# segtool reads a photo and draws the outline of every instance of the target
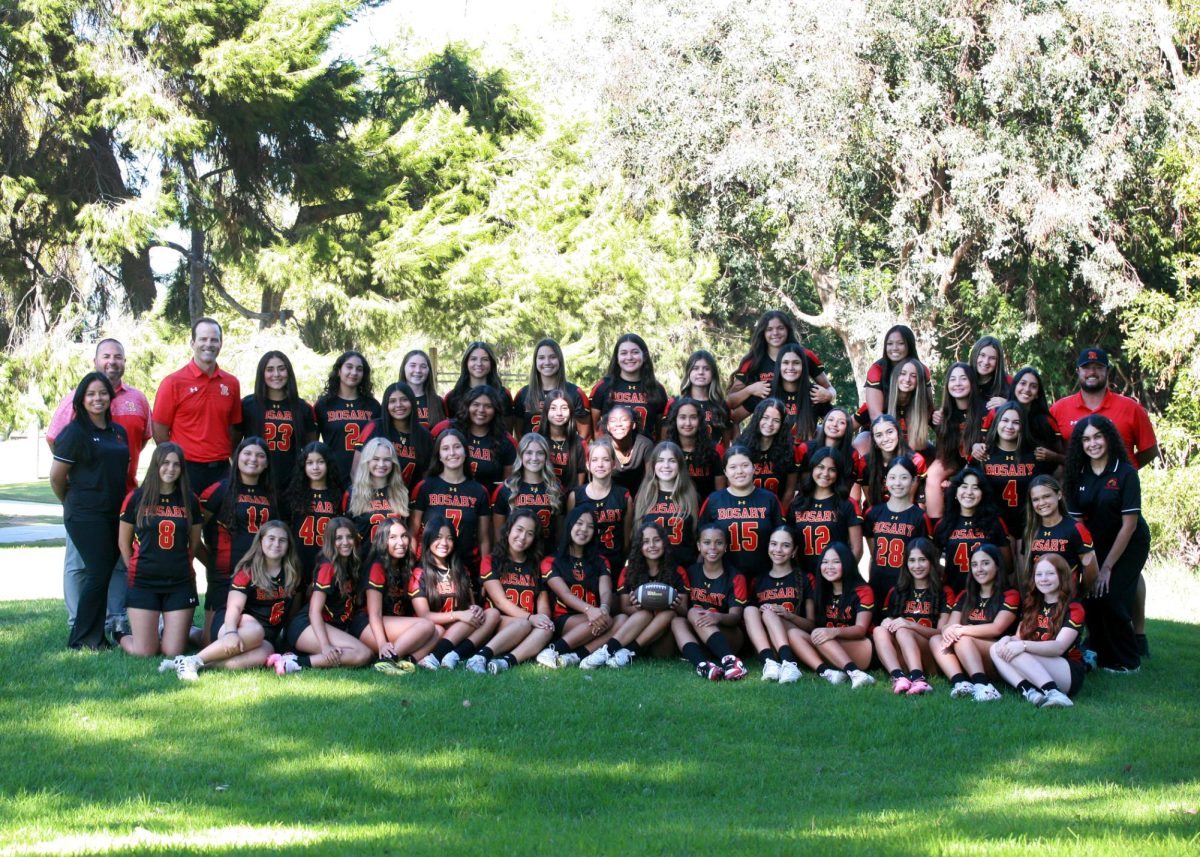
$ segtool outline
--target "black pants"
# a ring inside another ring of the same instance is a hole
[[[228,476],[230,465],[228,459],[212,462],[186,462],[186,469],[192,492],[198,496],[207,488]]]
[[[104,635],[108,588],[119,554],[117,543],[118,522],[115,515],[110,518],[78,519],[66,521],[65,527],[84,562],[84,573],[74,622],[67,645],[71,648],[99,649],[108,646]]]
[[[1083,600],[1090,647],[1095,651],[1099,666],[1114,668],[1137,668],[1140,664],[1132,623],[1132,612],[1135,601],[1138,581],[1148,556],[1150,544],[1148,527],[1142,521],[1119,560],[1113,567],[1108,592],[1102,597]],[[1103,554],[1097,549],[1097,560],[1102,566],[1108,552],[1107,547]]]

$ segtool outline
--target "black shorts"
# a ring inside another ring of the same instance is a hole
[[[156,591],[134,586],[128,589],[126,595],[126,607],[164,613],[182,611],[193,612],[199,602],[194,583],[189,582],[165,591]]]
[[[1081,662],[1067,658],[1067,662],[1070,672],[1070,686],[1066,691],[1068,696],[1074,698],[1082,688],[1085,674],[1085,667]]]
[[[566,622],[573,616],[584,614],[567,613],[554,618],[555,638],[560,637],[563,635]]]
[[[229,459],[212,462],[186,462],[185,466],[192,492],[198,496],[207,488],[223,479],[229,474],[230,464]]]
[[[283,624],[274,626],[264,624],[256,617],[252,617],[258,621],[263,630],[265,642],[269,643],[276,651],[280,651],[278,644],[286,629]],[[220,630],[224,623],[226,615],[226,609],[215,611],[209,631],[211,641],[217,641]]]
[[[231,578],[227,577],[215,578],[210,576],[205,597],[205,611],[224,611],[231,588]]]
[[[294,651],[299,638],[311,624],[307,610],[305,610],[289,622],[284,640],[287,651]],[[358,639],[362,633],[369,625],[368,615],[364,612],[355,614],[346,626],[331,622],[327,623],[328,627],[336,628],[345,632]]]
[[[369,618],[366,612],[361,612],[354,615],[346,627],[341,629],[356,639],[360,639],[362,634],[369,626]]]

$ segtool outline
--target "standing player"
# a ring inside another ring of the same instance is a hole
[[[242,423],[240,384],[235,376],[219,368],[216,361],[223,343],[221,326],[213,319],[205,317],[193,322],[191,336],[193,358],[186,366],[163,379],[157,391],[153,414],[153,433],[156,444],[171,440],[183,447],[190,486],[199,495],[228,475],[230,454],[234,439],[234,428]]]
[[[690,355],[684,367],[680,398],[687,398],[693,401],[701,414],[709,436],[721,443],[733,440],[734,429],[729,409],[726,403],[726,395],[721,383],[716,359],[709,351],[697,350]],[[672,399],[667,406],[668,411],[672,410],[678,399]],[[671,425],[668,419],[668,432]]]
[[[653,442],[644,434],[638,431],[636,417],[632,409],[625,405],[614,405],[603,420],[597,424],[598,433],[606,436],[611,443],[616,464],[612,479],[632,495],[636,497],[646,473],[646,464],[653,449]]]
[[[580,387],[569,382],[566,377],[565,361],[561,347],[555,340],[547,338],[536,343],[528,383],[519,390],[514,400],[515,425],[519,433],[539,432],[544,413],[543,406],[546,395],[552,391],[561,391],[566,397],[578,436],[586,440],[592,434],[592,420],[589,400]]]
[[[321,441],[313,441],[302,448],[289,489],[290,495],[287,506],[291,511],[292,532],[295,537],[294,544],[301,570],[302,589],[307,587],[313,579],[317,559],[323,546],[327,525],[331,519],[344,513],[345,485],[338,472],[336,462],[329,447]]]
[[[778,399],[766,398],[756,406],[748,425],[736,443],[750,451],[755,476],[754,484],[773,493],[783,506],[789,505],[796,486],[795,446],[793,437],[785,427],[786,412],[783,403]]]
[[[780,349],[787,344],[802,344],[794,323],[788,314],[780,310],[769,310],[758,319],[752,334],[750,348],[732,377],[727,401],[735,422],[740,422],[757,407],[761,400],[769,396],[777,365]],[[804,349],[808,376],[812,383],[810,398],[815,407],[836,404],[836,392],[829,380],[819,357],[808,349]]]
[[[817,413],[809,394],[812,386],[807,375],[805,349],[795,343],[781,346],[770,396],[782,402],[785,408],[785,424],[794,438],[805,442],[814,436],[817,422]]]
[[[912,499],[917,477],[917,468],[910,458],[902,456],[893,460],[887,471],[886,482],[889,497],[886,502],[873,505],[864,516],[864,532],[870,552],[870,585],[874,593],[873,604],[877,605],[878,618],[882,619],[882,609],[887,593],[896,585],[899,573],[903,567],[906,547],[911,540],[918,537],[930,538],[932,527],[930,521]]]
[[[587,465],[590,479],[586,484],[572,489],[567,502],[568,511],[585,504],[591,506],[600,554],[613,569],[624,566],[634,515],[633,500],[627,489],[614,483],[612,476],[617,461],[611,438],[602,437],[590,442],[587,452]]]
[[[1008,400],[1013,378],[1006,374],[1004,347],[995,336],[985,336],[977,340],[970,352],[967,362],[974,369],[979,394],[988,410],[998,408]]]
[[[819,571],[819,564],[827,546],[835,542],[847,544],[857,559],[861,559],[863,547],[863,518],[858,504],[849,498],[846,484],[841,475],[847,468],[840,454],[833,448],[824,446],[817,449],[811,457],[811,469],[803,475],[801,487],[784,517],[798,539],[796,558],[802,571],[815,578]]]
[[[937,438],[935,457],[929,464],[927,476],[926,508],[931,518],[939,520],[943,513],[943,493],[949,480],[966,462],[966,457],[980,437],[984,412],[984,402],[978,391],[973,370],[967,363],[955,362],[948,370],[941,406],[933,418]]]
[[[410,386],[404,382],[397,382],[388,386],[383,397],[383,415],[377,420],[367,425],[360,440],[364,444],[372,438],[383,437],[392,442],[400,467],[400,473],[407,489],[411,491],[424,473],[428,470],[432,454],[432,434],[416,419],[417,407],[416,397]],[[362,447],[355,454],[353,467],[356,471]]]
[[[421,350],[412,350],[404,356],[399,380],[408,384],[413,392],[416,404],[416,418],[421,426],[428,430],[447,418],[443,401],[436,389],[436,380],[429,355]]]
[[[686,575],[689,586],[687,615],[673,617],[671,623],[672,634],[681,655],[692,663],[698,676],[710,680],[739,680],[747,674],[745,666],[735,653],[744,641],[741,625],[743,611],[748,602],[748,589],[745,577],[725,561],[727,538],[725,528],[714,522],[702,523],[699,529],[699,560],[688,569]]]
[[[260,359],[256,372],[253,394],[242,398],[242,436],[260,436],[267,442],[271,473],[276,475],[276,489],[281,499],[285,498],[301,447],[316,439],[316,424],[312,407],[300,398],[292,365],[288,357],[281,351],[273,350],[265,353]]]
[[[367,426],[382,415],[379,402],[374,398],[370,367],[364,356],[356,351],[346,351],[337,358],[327,380],[325,393],[317,400],[315,407],[317,426],[321,437],[333,452],[340,473],[351,474],[354,454],[362,442],[362,436]]]
[[[514,412],[513,398],[509,390],[503,385],[498,369],[498,363],[493,350],[486,342],[477,341],[469,344],[464,352],[457,381],[445,398],[445,410],[449,418],[458,418],[461,406],[468,393],[475,388],[486,386],[491,388],[497,400],[497,416],[506,433],[511,427],[511,419]],[[460,418],[459,427],[466,425]]]
[[[894,460],[900,457],[910,458],[916,468],[918,481],[913,491],[914,499],[920,495],[920,480],[925,477],[927,461],[922,454],[911,449],[897,419],[889,414],[884,414],[874,420],[870,431],[871,443],[866,458],[860,458],[856,474],[861,489],[863,505],[868,506],[887,502],[889,497],[886,485],[886,474]]]
[[[726,533],[722,550],[723,562],[732,566],[736,573],[751,583],[772,566],[768,551],[770,534],[783,522],[779,501],[772,492],[754,485],[754,468],[748,448],[735,444],[726,452],[724,470],[729,487],[715,492],[704,502],[699,519],[701,531],[710,523]]]
[[[577,432],[576,422],[571,410],[570,398],[562,390],[551,390],[543,398],[539,409],[544,416],[537,431],[549,442],[549,461],[555,475],[564,489],[569,489],[586,481],[585,444]]]
[[[864,387],[864,403],[855,416],[858,423],[863,429],[868,429],[881,414],[886,413],[888,393],[890,389],[892,372],[906,359],[920,360],[915,337],[910,327],[899,324],[889,328],[884,337],[882,357],[871,365],[868,370]],[[926,382],[929,383],[928,369],[926,368]]]
[[[644,340],[636,334],[627,333],[619,337],[615,346],[605,375],[595,386],[590,397],[593,422],[599,427],[602,419],[614,406],[623,405],[634,415],[637,431],[645,436],[651,444],[659,438],[660,424],[667,401],[666,391],[656,379],[653,361]]]
[[[505,404],[499,391],[489,385],[476,385],[456,399],[457,407],[453,421],[444,422],[434,427],[433,434],[436,439],[447,427],[453,426],[462,432],[467,442],[469,474],[490,491],[510,477],[516,457],[516,444],[507,431],[508,420],[504,415]]]

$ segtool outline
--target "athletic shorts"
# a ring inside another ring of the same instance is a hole
[[[575,615],[583,615],[581,614],[568,613],[554,618],[555,638],[561,637],[563,635],[565,626],[568,619]]]
[[[288,625],[285,638],[286,650],[294,651],[299,638],[311,624],[306,610],[294,618]],[[362,633],[369,625],[368,615],[364,612],[354,615],[346,627],[334,622],[327,623],[328,627],[337,628],[358,639]]]
[[[285,626],[281,625],[272,626],[263,624],[260,620],[256,619],[264,631],[264,641],[270,644],[276,651],[280,651],[278,643],[285,630]],[[218,640],[218,636],[226,616],[226,610],[222,609],[215,612],[210,627],[210,639],[214,642]]]
[[[199,602],[194,583],[189,582],[165,591],[155,591],[134,586],[128,589],[126,595],[126,607],[157,612],[194,611]]]
[[[231,577],[215,578],[209,578],[205,599],[205,611],[224,611],[231,588]]]
[[[1085,668],[1083,664],[1077,661],[1071,659],[1067,659],[1067,663],[1070,671],[1070,686],[1067,691],[1067,695],[1073,698],[1082,689],[1085,673]]]

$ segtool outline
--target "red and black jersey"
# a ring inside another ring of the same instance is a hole
[[[966,593],[960,595],[953,609],[961,614],[961,624],[966,625],[989,624],[1006,611],[1014,616],[1019,616],[1020,606],[1020,595],[1015,589],[994,592],[991,596],[978,596],[973,605],[965,603]]]
[[[486,593],[486,584],[492,580],[497,581],[504,591],[506,598],[517,607],[532,615],[537,612],[537,598],[544,587],[540,568],[530,559],[520,563],[510,560],[504,561],[502,570],[497,571],[494,556],[489,554],[483,558],[480,571],[480,580],[485,592],[484,606],[490,608],[495,606]]]
[[[700,499],[706,498],[716,490],[716,478],[723,475],[722,462],[725,450],[722,444],[709,443],[690,450],[682,450],[689,475]]]
[[[703,423],[708,427],[711,438],[715,441],[719,441],[723,434],[732,424],[732,416],[728,405],[722,401],[694,399],[699,408]],[[667,402],[663,410],[664,420],[674,405],[677,397],[672,397]]]
[[[344,509],[343,502],[344,496],[338,496],[333,489],[310,489],[307,500],[302,508],[292,510],[292,531],[296,538],[296,546],[305,580],[312,580],[318,556],[323,545],[326,527],[332,518],[341,515]]]
[[[804,602],[814,597],[809,578],[804,572],[793,570],[781,577],[776,577],[769,573],[760,575],[754,582],[753,603],[759,607],[769,604],[779,605],[788,612],[804,616]]]
[[[468,609],[474,602],[470,588],[460,589],[453,574],[440,573],[435,569],[428,571],[421,566],[416,566],[413,571],[408,586],[408,596],[410,600],[416,598],[428,598],[426,587],[426,574],[430,575],[429,583],[438,596],[444,599],[436,612],[448,613]],[[430,610],[434,609],[431,601]]]
[[[539,401],[530,402],[528,384],[519,390],[513,400],[513,413],[516,418],[520,435],[539,431],[543,415],[541,409],[543,404]],[[565,394],[570,406],[572,417],[578,421],[591,421],[590,404],[588,397],[579,386],[566,382],[561,388]]]
[[[351,467],[355,451],[361,446],[363,434],[367,426],[381,416],[381,405],[372,397],[360,397],[350,400],[339,396],[321,396],[314,406],[317,427],[322,439],[331,449],[341,474],[348,478],[351,474]]]
[[[325,623],[344,630],[348,627],[353,616],[360,610],[353,585],[348,581],[342,587],[335,587],[335,568],[331,562],[322,562],[317,569],[314,584],[314,591],[324,592],[326,599],[322,612]]]
[[[1084,524],[1064,517],[1052,527],[1040,526],[1034,531],[1030,544],[1026,546],[1026,552],[1030,559],[1029,568],[1032,570],[1042,555],[1054,553],[1061,555],[1067,562],[1077,586],[1082,583],[1081,557],[1094,551],[1094,545],[1091,533]]]
[[[1039,474],[1052,472],[1053,467],[1046,467],[1036,460],[1034,452],[1009,452],[993,447],[988,450],[988,458],[982,465],[984,475],[1009,533],[1023,533],[1025,525],[1025,513],[1030,482]]]
[[[239,484],[234,510],[232,527],[219,522],[215,516],[219,513],[230,484],[227,478],[207,488],[199,498],[201,506],[213,516],[203,528],[202,533],[211,558],[210,571],[217,580],[230,578],[235,564],[247,553],[260,527],[278,516],[277,510],[272,504],[267,493],[256,486],[244,486]]]
[[[292,594],[283,585],[281,574],[270,578],[271,586],[265,589],[254,585],[250,572],[243,567],[237,570],[233,577],[231,585],[233,591],[241,592],[245,597],[244,614],[251,616],[265,629],[281,627],[286,620],[289,606],[293,599]]]
[[[127,569],[127,586],[152,591],[171,591],[194,580],[190,543],[189,510],[192,525],[200,524],[202,520],[199,505],[194,495],[189,495],[185,503],[180,490],[159,496],[142,521],[137,519],[137,510],[143,496],[143,488],[139,487],[127,495],[120,513],[120,520],[134,527],[132,556]]]
[[[825,447],[814,440],[797,441],[795,448],[795,458],[798,480],[811,471],[812,467],[812,458],[818,450]],[[865,472],[866,462],[857,450],[851,449],[849,461],[842,455],[843,466],[839,472],[839,480],[849,486]]]
[[[573,443],[565,439],[554,440],[548,438],[550,465],[565,491],[577,484],[579,476],[586,473],[584,446],[582,442],[577,438]]]
[[[896,584],[899,572],[904,565],[904,555],[908,542],[917,537],[931,537],[930,521],[921,508],[913,504],[901,512],[893,512],[886,503],[879,503],[869,509],[864,518],[864,534],[870,554],[870,581],[872,589],[877,593],[877,603],[881,603],[888,590]]]
[[[344,498],[344,508],[356,527],[360,540],[360,553],[365,553],[373,543],[378,528],[386,519],[393,518],[402,521],[406,521],[406,516],[401,516],[397,510],[393,509],[388,495],[388,491],[385,487],[372,489],[365,511],[358,514],[349,514],[351,506],[351,492],[347,491]]]
[[[627,549],[625,542],[625,518],[631,502],[631,495],[625,488],[613,484],[608,494],[602,500],[594,500],[587,495],[587,485],[573,487],[574,505],[579,506],[588,504],[595,518],[596,536],[601,554],[612,568],[620,568],[625,560]]]
[[[729,563],[725,563],[721,574],[716,577],[708,577],[700,561],[688,568],[686,574],[689,585],[689,608],[698,607],[707,611],[726,614],[734,607],[744,607],[748,602],[749,593],[745,576]]]
[[[428,470],[432,456],[433,439],[428,430],[419,425],[405,432],[396,429],[389,416],[386,420],[378,420],[367,425],[364,429],[360,439],[360,446],[376,436],[383,436],[390,440],[399,460],[401,472],[406,488],[411,491]]]
[[[696,535],[696,519],[694,515],[683,515],[670,493],[659,490],[655,502],[649,506],[642,518],[641,523],[655,522],[665,530],[676,561],[689,566],[697,558]]]
[[[854,474],[856,482],[860,485],[863,491],[864,504],[875,505],[884,504],[891,498],[886,486],[886,477],[878,488],[879,498],[872,497],[873,489],[867,484],[868,472],[868,459],[859,455],[854,462]],[[911,496],[915,498],[919,496],[920,484],[927,472],[927,464],[926,457],[920,452],[915,452],[910,456],[917,471],[917,475]],[[884,471],[886,475],[886,464]]]
[[[413,615],[408,590],[409,580],[397,580],[390,576],[383,562],[376,560],[370,564],[367,580],[367,588],[380,592],[382,596],[382,615],[399,617]]]
[[[547,586],[553,579],[561,579],[566,583],[572,594],[592,607],[600,606],[600,586],[603,577],[611,577],[609,565],[601,556],[589,562],[585,558],[553,556],[543,559],[541,570],[543,580]],[[554,619],[575,612],[563,602],[555,595]]]
[[[793,436],[800,441],[811,439],[798,435],[797,420],[800,409],[801,400],[802,396],[811,403],[810,390],[803,390],[788,391],[781,387],[772,394],[784,404],[784,423]]]
[[[964,590],[970,571],[970,558],[982,544],[991,544],[999,548],[1007,548],[1009,532],[1002,519],[997,517],[989,531],[985,531],[973,516],[960,515],[954,521],[944,520],[939,525],[934,536],[934,541],[943,551],[946,585],[956,594]]]
[[[737,497],[728,488],[717,491],[707,499],[701,509],[699,521],[700,526],[714,521],[726,530],[727,544],[726,560],[737,572],[749,581],[772,568],[768,552],[770,533],[783,523],[779,501],[774,494],[763,488],[754,488],[747,497]]]
[[[266,442],[270,471],[273,475],[277,491],[282,494],[290,480],[300,451],[305,444],[306,438],[317,430],[312,406],[301,400],[295,403],[268,400],[261,404],[254,395],[242,398],[242,433],[244,437],[259,436]]]
[[[1045,604],[1038,613],[1034,630],[1030,640],[1035,641],[1050,641],[1056,639],[1062,628],[1070,628],[1077,632],[1074,640],[1063,656],[1071,660],[1082,664],[1083,657],[1080,645],[1085,619],[1085,611],[1083,605],[1077,600],[1071,600],[1062,617],[1061,624],[1055,626],[1051,618],[1057,604]]]
[[[658,440],[663,413],[661,409],[667,398],[665,389],[655,381],[655,390],[650,391],[642,381],[627,381],[620,377],[614,378],[606,376],[594,386],[590,398],[592,408],[605,413],[612,407],[619,404],[629,407],[634,413],[638,430],[653,442]]]
[[[859,613],[873,613],[876,604],[873,587],[867,585],[862,585],[833,597],[816,616],[818,627],[850,627],[856,624]]]
[[[776,361],[764,354],[756,364],[747,356],[733,374],[733,380],[747,386],[761,381],[770,386],[775,379]],[[825,371],[822,360],[813,352],[805,347],[804,351],[809,379],[815,379]],[[743,402],[742,407],[750,413],[762,401],[762,397],[750,396]]]
[[[479,520],[487,518],[491,511],[488,492],[476,480],[468,479],[456,484],[448,482],[441,476],[432,476],[422,481],[413,492],[410,507],[422,512],[424,524],[428,524],[432,517],[439,514],[445,515],[455,528],[459,553],[470,565],[477,565]]]
[[[429,432],[435,424],[441,420],[432,420],[429,409],[429,403],[430,397],[428,393],[417,395],[414,392],[415,404],[415,413],[417,421],[421,427]],[[444,407],[441,397],[435,397],[438,402],[439,406]]]
[[[760,449],[751,450],[751,458],[754,468],[754,486],[771,491],[781,502],[787,485],[788,477],[795,472],[794,454],[779,462],[774,458],[770,449]]]
[[[688,574],[683,566],[677,566],[674,571],[652,575],[648,575],[648,579],[643,583],[665,583],[677,591],[686,593],[690,587]],[[618,578],[617,587],[618,594],[632,594],[628,578],[628,565],[622,568]]]
[[[821,557],[829,545],[838,542],[850,545],[850,527],[863,527],[863,518],[857,502],[850,500],[841,500],[835,496],[822,499],[811,498],[805,505],[805,498],[797,496],[789,508],[786,521],[794,530],[797,541],[797,558],[803,570],[812,574],[818,574]]]
[[[458,426],[452,420],[447,420],[435,427],[432,434],[436,438],[449,427],[458,427],[467,440],[466,447],[467,456],[466,471],[469,476],[491,491],[506,479],[504,473],[506,468],[512,467],[516,459],[516,445],[512,438],[506,434],[501,440],[490,434],[479,436],[472,434],[469,429]]]
[[[558,515],[551,505],[551,498],[545,483],[528,483],[520,480],[515,493],[511,491],[507,484],[502,484],[496,489],[491,498],[492,514],[506,517],[515,509],[530,509],[535,515],[538,522],[538,537],[544,549],[549,549],[554,543]]]
[[[902,592],[893,587],[888,593],[884,603],[884,612],[887,617],[892,618],[906,619],[924,627],[936,628],[943,615],[948,615],[955,600],[956,593],[946,586],[939,592],[929,589],[913,589]]]

